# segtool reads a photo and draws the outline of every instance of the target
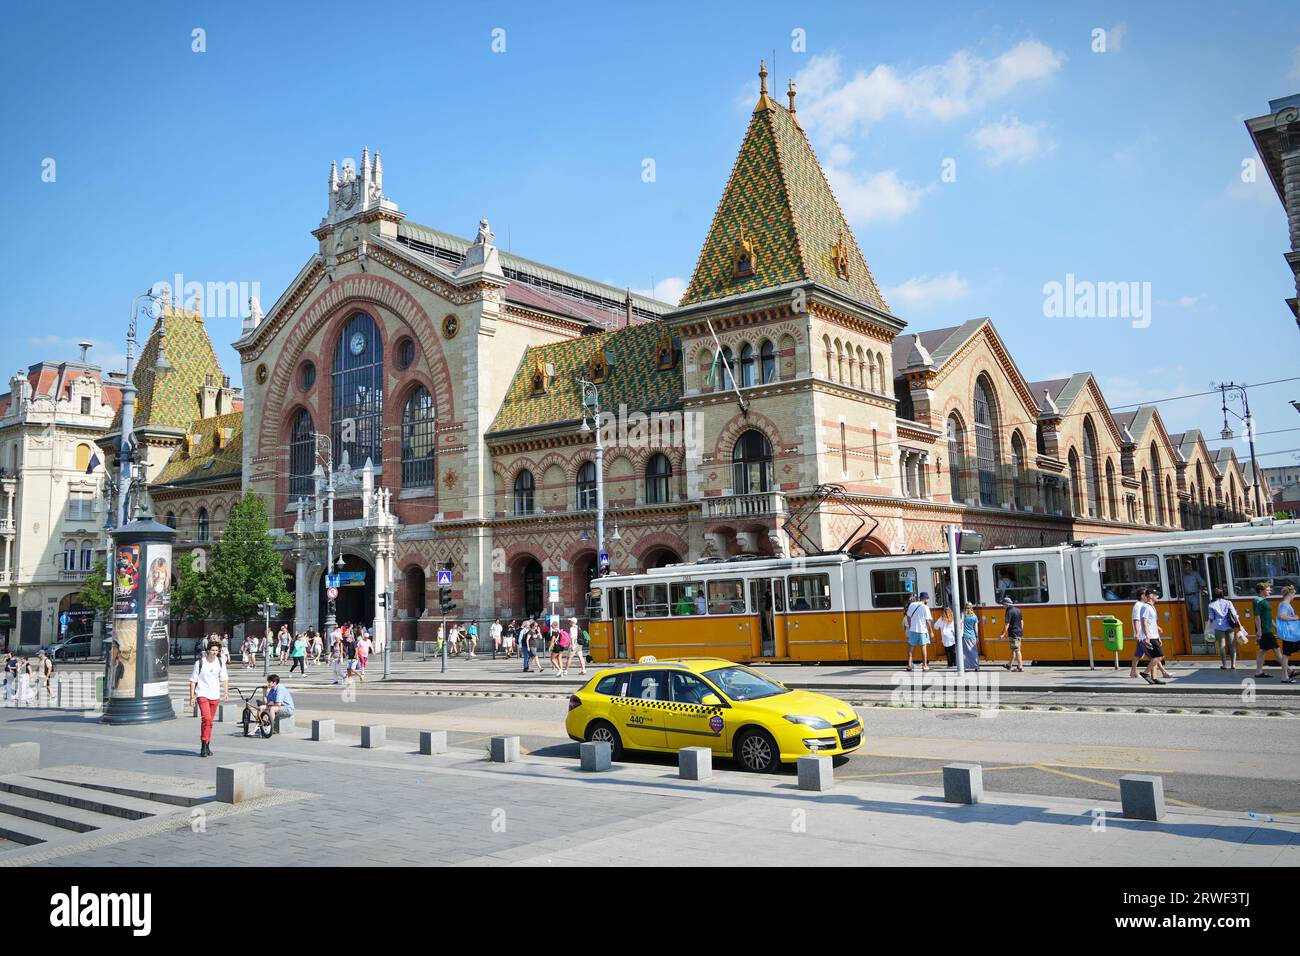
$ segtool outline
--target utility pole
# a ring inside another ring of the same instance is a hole
[[[596,531],[598,556],[597,565],[597,576],[604,576],[607,562],[605,560],[603,462],[603,442],[601,437],[599,395],[597,386],[590,381],[578,380],[582,393],[583,419],[580,430],[584,432],[594,432],[595,443],[594,462],[596,485]],[[594,427],[588,425],[587,416],[588,407],[593,411]]]
[[[1221,401],[1224,418],[1224,426],[1220,436],[1225,440],[1231,440],[1235,436],[1228,422],[1229,409],[1227,405],[1228,391],[1234,391],[1242,398],[1244,415],[1238,415],[1234,410],[1230,413],[1243,422],[1246,432],[1251,460],[1255,504],[1257,517],[1264,517],[1260,489],[1261,477],[1257,462],[1254,437],[1255,431],[1253,419],[1249,405],[1247,386],[1228,382],[1215,386],[1221,393]]]

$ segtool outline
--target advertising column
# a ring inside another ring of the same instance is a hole
[[[108,655],[104,722],[111,724],[135,724],[175,718],[168,690],[168,668],[170,645],[170,592],[172,569],[172,544],[177,532],[152,520],[139,520],[124,526],[113,538],[113,588],[112,641]]]

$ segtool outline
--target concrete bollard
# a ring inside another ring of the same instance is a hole
[[[520,742],[518,736],[492,736],[490,743],[490,756],[492,762],[513,762],[519,760],[520,752]]]
[[[216,801],[234,804],[257,798],[265,794],[265,764],[249,762],[243,762],[216,767]]]
[[[386,725],[366,725],[361,727],[361,747],[367,749],[376,749],[385,746],[386,740]]]
[[[683,779],[700,781],[710,779],[712,775],[711,749],[704,747],[689,747],[679,750],[679,777]]]
[[[430,755],[446,753],[447,749],[447,733],[443,731],[421,731],[419,735],[419,754],[424,755]]]
[[[8,774],[24,773],[40,768],[40,745],[36,742],[19,742],[4,746],[0,746],[0,776]]]
[[[612,748],[608,742],[585,742],[580,744],[580,763],[582,771],[595,772],[610,771],[612,764]]]
[[[1130,819],[1158,821],[1165,815],[1165,805],[1162,776],[1154,775],[1126,775],[1120,777],[1121,804],[1124,817]]]
[[[817,791],[829,790],[833,785],[833,765],[831,756],[808,755],[797,759],[796,763],[798,780],[798,789],[802,790]]]
[[[326,741],[335,739],[335,721],[332,719],[313,719],[311,723],[311,739],[314,741]]]
[[[949,803],[964,804],[977,804],[983,801],[982,765],[974,763],[955,763],[943,766],[944,801]]]
[[[296,732],[296,721],[294,715],[277,715],[273,729],[275,733]]]

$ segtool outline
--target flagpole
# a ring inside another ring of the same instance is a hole
[[[730,379],[740,405],[743,411],[747,412],[747,407],[736,378],[727,359],[710,320],[706,318],[706,325],[716,346],[716,356],[721,358],[726,375]]]

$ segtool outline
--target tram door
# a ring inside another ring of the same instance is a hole
[[[1184,652],[1196,655],[1208,655],[1216,653],[1213,637],[1208,633],[1210,626],[1208,607],[1213,589],[1227,586],[1223,554],[1169,554],[1166,569],[1172,598],[1181,601],[1175,612],[1177,619],[1169,622],[1175,634],[1179,635]]]
[[[624,588],[610,588],[608,592],[609,610],[612,633],[612,658],[616,660],[623,660],[628,659],[627,624],[626,609],[627,604],[630,600],[630,589]]]
[[[779,578],[751,579],[750,586],[751,607],[759,619],[760,635],[760,657],[771,658],[786,656],[785,612],[784,603],[784,578]]]
[[[963,604],[970,602],[977,606],[980,604],[978,570],[977,566],[958,566],[961,588],[960,599]],[[949,607],[951,595],[949,568],[934,568],[933,576],[934,598],[933,608]],[[961,608],[954,608],[954,616],[960,620]]]

